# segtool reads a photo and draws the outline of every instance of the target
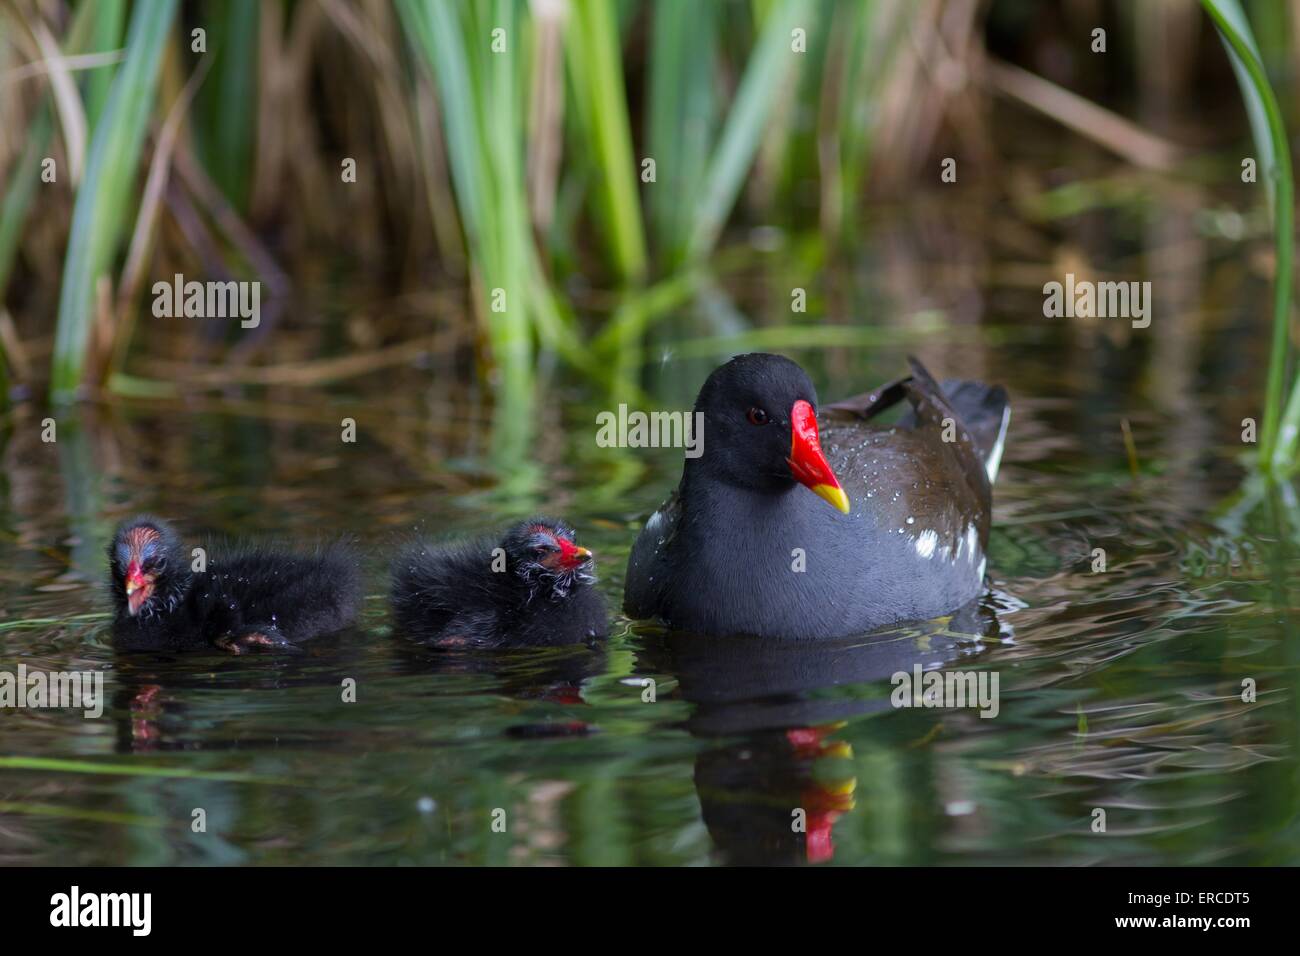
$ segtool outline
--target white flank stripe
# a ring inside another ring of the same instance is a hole
[[[1002,420],[998,437],[986,461],[986,471],[990,485],[994,482],[998,472],[1008,430],[1011,412],[1009,403],[1004,409]]]

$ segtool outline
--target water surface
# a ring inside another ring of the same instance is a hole
[[[101,720],[59,710],[0,711],[0,755],[87,761],[95,766],[0,768],[0,862],[7,864],[700,864],[742,862],[861,864],[1290,864],[1298,859],[1297,644],[1294,621],[1296,507],[1284,492],[1249,512],[1239,502],[1241,423],[1261,394],[1268,289],[1172,199],[1126,242],[1091,249],[1087,221],[1053,239],[1128,277],[1156,276],[1159,296],[1151,329],[1042,318],[1040,283],[1060,276],[1033,243],[1035,224],[970,222],[956,209],[882,219],[877,235],[852,263],[828,264],[812,309],[849,332],[839,345],[778,343],[811,371],[824,399],[860,391],[896,375],[913,351],[938,373],[1007,384],[1016,409],[996,496],[987,594],[959,616],[827,646],[698,640],[617,619],[608,646],[494,655],[426,653],[392,637],[382,595],[388,551],[417,527],[445,536],[496,526],[534,511],[564,515],[599,556],[602,587],[617,608],[626,554],[638,527],[678,479],[680,452],[597,449],[595,415],[609,400],[560,374],[546,379],[527,453],[508,461],[492,450],[492,416],[475,393],[429,369],[401,369],[327,389],[250,390],[200,399],[89,406],[42,444],[38,408],[21,409],[3,440],[0,506],[0,659],[6,668],[101,669],[109,700]],[[291,658],[115,655],[106,633],[103,546],[115,520],[143,508],[178,520],[188,533],[302,539],[349,533],[366,550],[370,599],[361,625]],[[735,316],[788,325],[787,255],[779,253],[723,280],[690,336],[671,323],[656,337],[652,391],[669,408],[688,408],[707,369],[746,341],[725,338]],[[917,666],[998,673],[1000,713],[890,707],[890,676]],[[340,442],[341,418],[357,419],[358,442]],[[806,811],[809,834],[792,833],[793,810]],[[1127,454],[1120,420],[1129,421],[1137,460]],[[1122,235],[1128,218],[1115,214],[1106,235]],[[343,703],[341,684],[356,681],[356,702]],[[192,831],[195,809],[206,812],[207,832]],[[1246,678],[1258,688],[1253,704],[1240,698]]]

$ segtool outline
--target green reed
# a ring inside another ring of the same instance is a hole
[[[134,7],[126,40],[126,58],[116,71],[103,111],[91,134],[86,167],[77,193],[63,271],[51,372],[50,397],[60,403],[74,398],[83,382],[100,278],[108,274],[126,222],[147,124],[152,112],[161,59],[177,6],[176,0],[141,0]],[[95,9],[112,13],[112,3]]]
[[[1300,439],[1300,376],[1293,382],[1289,402],[1282,406],[1288,357],[1294,246],[1294,186],[1287,133],[1281,110],[1265,72],[1263,61],[1244,12],[1237,0],[1202,0],[1202,4],[1217,26],[1242,93],[1268,193],[1274,231],[1275,266],[1272,338],[1265,394],[1265,404],[1259,438],[1259,465],[1266,474],[1281,475],[1296,469],[1297,443]]]
[[[635,392],[642,335],[679,305],[716,249],[766,141],[772,138],[783,91],[795,81],[816,90],[833,33],[843,30],[847,43],[832,79],[844,89],[830,100],[838,112],[826,122],[844,126],[837,164],[843,204],[852,205],[870,152],[865,132],[875,87],[865,80],[860,61],[879,32],[876,4],[783,0],[718,7],[679,0],[620,4],[575,0],[560,19],[521,0],[398,0],[394,14],[373,8],[333,8],[315,17],[317,32],[338,28],[341,42],[384,55],[431,75],[451,197],[434,196],[429,207],[455,209],[469,262],[472,309],[482,330],[508,446],[526,439],[538,353],[551,352],[587,376],[627,395]],[[173,29],[176,0],[147,0],[133,5],[122,64],[88,70],[79,86],[91,135],[85,175],[76,192],[60,294],[49,391],[60,401],[73,396],[88,376],[87,353],[103,278],[112,278],[132,197],[138,190],[142,144],[150,122],[160,119],[154,100],[167,47],[173,45],[184,72],[194,67],[191,37]],[[245,211],[259,170],[257,110],[271,55],[317,56],[324,39],[296,46],[290,41],[311,12],[287,3],[272,21],[284,24],[279,47],[262,43],[262,7],[248,0],[202,8],[212,70],[199,92],[187,129],[206,173],[240,212]],[[581,268],[572,255],[589,218],[596,228],[598,257],[610,267],[619,290],[610,308],[612,330],[586,332],[564,292],[564,280]],[[0,284],[11,268],[35,190],[34,166],[59,128],[47,106],[31,122],[28,148],[0,205]],[[67,52],[113,49],[121,45],[125,0],[78,4]],[[561,107],[541,116],[530,98],[545,69],[541,39],[560,24]],[[636,144],[631,116],[641,83],[624,62],[633,26],[641,21],[647,32],[643,145]],[[529,162],[534,138],[561,137],[563,159],[552,182],[531,180]],[[388,163],[412,162],[429,172],[425,156],[403,157],[388,112],[381,133]],[[813,138],[790,136],[805,167],[819,148]],[[411,81],[405,91],[411,120],[422,110],[420,85]],[[359,83],[351,111],[393,106],[368,102],[369,88]],[[729,101],[716,80],[724,69],[738,77]],[[534,222],[534,208],[554,208],[554,222]],[[314,109],[309,85],[295,106]],[[647,160],[654,160],[657,176],[641,179]],[[538,188],[554,190],[551,203],[538,202]],[[795,49],[794,32],[807,37],[806,48]]]
[[[882,140],[881,105],[900,50],[937,27],[925,5],[835,0],[759,0],[718,4],[682,0],[572,1],[560,9],[514,0],[398,0],[395,11],[382,4],[322,6],[284,3],[273,16],[252,0],[200,6],[213,64],[186,123],[194,154],[237,211],[247,214],[250,195],[277,194],[260,181],[257,112],[273,57],[285,57],[307,81],[277,109],[320,110],[318,75],[338,56],[351,65],[393,62],[393,97],[380,101],[366,82],[329,87],[333,107],[349,116],[385,109],[374,144],[349,143],[350,154],[373,149],[368,168],[409,172],[403,182],[433,194],[397,204],[384,249],[421,228],[439,251],[439,267],[456,274],[466,263],[481,360],[497,405],[497,441],[516,452],[528,443],[538,361],[552,355],[617,394],[634,395],[658,322],[690,306],[716,265],[728,226],[756,218],[803,230],[820,224],[829,244],[853,236],[857,208]],[[77,74],[90,140],[62,268],[49,391],[58,400],[72,397],[89,376],[87,356],[101,279],[112,276],[141,176],[141,152],[149,125],[162,119],[154,101],[169,45],[182,80],[196,68],[188,34],[175,29],[176,0],[81,0],[61,44],[65,54],[126,48],[123,62]],[[1282,114],[1238,0],[1203,0],[1237,70],[1270,196],[1278,267],[1259,461],[1278,475],[1294,466],[1300,446],[1300,378],[1287,389],[1287,339],[1292,277],[1293,182]],[[59,118],[45,93],[25,131],[25,149],[7,174],[0,202],[0,295],[10,277],[39,188],[38,163],[60,136]],[[296,167],[336,171],[337,159],[323,137],[293,155]],[[286,202],[260,211],[304,234],[331,217],[304,215]],[[534,147],[559,140],[560,158],[550,178],[531,175]],[[559,78],[560,108],[539,112],[533,96],[545,77]],[[595,306],[568,297],[570,281],[597,275]],[[558,71],[544,59],[551,30],[560,30]],[[118,373],[111,386],[156,389],[161,385]],[[421,116],[437,119],[431,141],[415,130]],[[812,179],[821,191],[813,205],[798,193]],[[281,24],[283,36],[261,36],[264,22]],[[446,254],[448,238],[464,245],[464,257]],[[641,180],[645,160],[654,160],[654,181]],[[448,211],[431,229],[429,209]],[[13,5],[4,9],[12,20],[26,15]]]

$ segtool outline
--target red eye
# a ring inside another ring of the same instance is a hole
[[[767,413],[764,409],[757,407],[751,407],[747,413],[747,420],[754,425],[765,425],[770,421]]]

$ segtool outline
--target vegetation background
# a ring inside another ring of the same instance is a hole
[[[792,285],[819,293],[817,278],[873,228],[862,204],[907,189],[941,190],[941,160],[956,158],[961,180],[1015,204],[1027,190],[1000,161],[993,128],[1001,111],[1039,113],[1084,151],[1097,147],[1152,175],[1196,182],[1234,172],[1202,162],[1202,153],[1253,133],[1279,247],[1272,366],[1262,401],[1262,465],[1295,463],[1300,391],[1286,399],[1292,200],[1284,120],[1298,101],[1292,51],[1300,38],[1300,8],[1285,2],[1060,0],[751,0],[544,0],[223,2],[6,0],[0,14],[0,367],[6,397],[139,398],[285,384],[308,389],[446,355],[445,376],[485,384],[495,411],[494,446],[506,453],[525,446],[537,380],[558,365],[618,397],[644,398],[645,372],[665,343],[731,334],[755,320],[696,306],[764,249],[793,264]],[[152,282],[179,272],[188,278],[261,281],[266,321],[249,335],[232,323],[155,322],[149,310]],[[833,334],[815,309],[769,321],[756,342],[773,348],[814,335],[870,341],[871,316],[838,316]],[[1041,215],[1064,221],[1106,198],[1056,182]],[[1224,126],[1195,123],[1203,103],[1221,104],[1234,99],[1237,118]],[[53,158],[57,181],[42,181],[44,159]]]

